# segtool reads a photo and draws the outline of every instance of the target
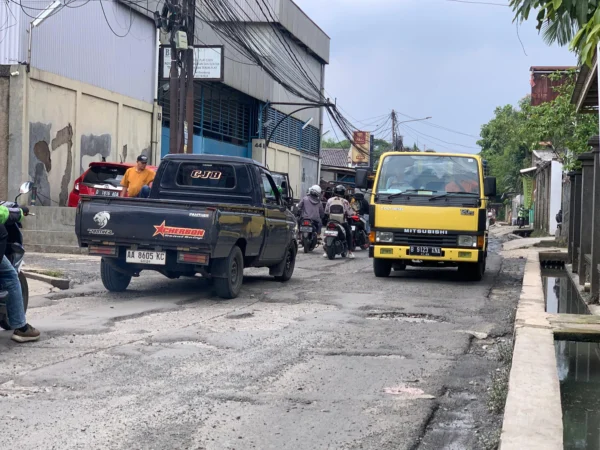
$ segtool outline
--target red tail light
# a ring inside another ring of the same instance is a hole
[[[355,221],[359,221],[359,219],[360,221],[359,216],[355,216],[357,215],[350,217]]]
[[[333,223],[329,223],[328,225],[328,229],[335,229],[336,227],[337,226]]]
[[[312,225],[310,224],[312,223],[308,220],[304,220],[306,221],[303,221],[303,225],[308,226]]]

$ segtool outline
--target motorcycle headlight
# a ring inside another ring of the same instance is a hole
[[[461,247],[476,247],[477,242],[475,236],[469,236],[462,235],[458,236],[458,246]]]
[[[376,232],[376,242],[385,243],[392,243],[394,238],[394,236],[392,232],[378,232],[380,231]]]

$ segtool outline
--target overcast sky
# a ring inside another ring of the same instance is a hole
[[[491,119],[496,105],[515,104],[531,91],[529,67],[536,65],[574,65],[577,59],[565,48],[547,46],[537,32],[534,20],[521,25],[519,32],[527,57],[519,42],[511,8],[506,7],[452,2],[445,0],[294,0],[331,38],[330,63],[326,70],[326,88],[330,97],[337,97],[338,104],[349,119],[357,126],[362,125],[358,121],[389,113],[392,108],[401,113],[417,118],[432,116],[430,123],[479,137],[480,127]],[[440,151],[449,149],[477,153],[476,139],[416,122],[401,126],[406,145],[415,142]],[[325,130],[332,128],[325,118]],[[389,136],[389,128],[384,133],[384,138]],[[488,0],[502,4],[504,0]],[[377,124],[363,127],[374,129]],[[465,146],[451,145],[440,140]],[[331,131],[327,137],[336,135]]]

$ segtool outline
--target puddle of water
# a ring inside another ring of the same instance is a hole
[[[435,323],[440,321],[440,318],[427,314],[419,314],[403,313],[395,311],[388,311],[390,312],[372,313],[367,314],[367,320],[390,320],[406,322],[413,323]]]
[[[545,299],[546,312],[550,313],[571,314],[590,314],[586,305],[581,299],[576,289],[573,285],[570,279],[564,271],[558,270],[542,270],[542,277],[543,287]]]
[[[568,450],[600,450],[600,381],[600,344],[568,341],[555,341],[555,348],[563,414],[563,447]],[[542,271],[543,286],[546,302],[546,311],[550,313],[575,314],[590,314],[586,304],[580,298],[577,290],[568,276],[562,271]]]

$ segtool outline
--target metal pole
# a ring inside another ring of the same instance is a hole
[[[193,153],[194,107],[194,55],[195,35],[195,12],[196,4],[195,0],[188,0],[188,18],[187,23],[188,45],[190,48],[186,52],[187,56],[186,67],[187,74],[186,85],[186,115],[188,139],[187,142],[187,153]]]
[[[171,40],[171,57],[170,80],[170,87],[169,91],[170,101],[170,109],[169,113],[170,125],[169,154],[178,153],[178,106],[179,78],[177,60],[177,52],[173,38]]]

